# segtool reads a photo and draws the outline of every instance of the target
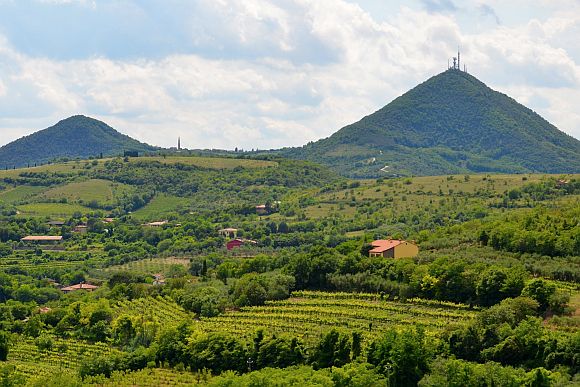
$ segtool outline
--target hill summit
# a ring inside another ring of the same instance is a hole
[[[580,141],[562,132],[537,114],[504,94],[494,91],[468,73],[455,69],[450,69],[429,79],[396,99],[383,108],[353,124],[346,126],[331,136],[300,148],[287,149],[283,151],[287,156],[308,159],[322,163],[345,175],[353,177],[373,177],[407,175],[429,175],[476,172],[496,172],[515,173],[522,172],[575,173],[580,172]]]
[[[107,156],[121,154],[126,150],[133,150],[141,152],[155,150],[152,146],[142,143],[126,135],[120,133],[103,122],[86,116],[76,115],[63,120],[51,127],[21,138],[0,148],[0,168],[21,167],[36,163],[44,163],[59,158],[86,158],[102,154]]]

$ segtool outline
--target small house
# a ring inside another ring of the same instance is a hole
[[[234,248],[238,248],[247,245],[257,245],[257,241],[251,240],[236,238],[237,239],[230,240],[226,245],[227,250],[230,251],[234,249]]]
[[[86,234],[88,230],[88,227],[85,225],[81,225],[83,224],[79,225],[78,225],[73,228],[73,232],[75,233],[82,234]]]
[[[266,215],[268,212],[267,206],[264,204],[260,205],[255,206],[256,213],[259,215]]]
[[[159,273],[155,274],[153,274],[154,282],[153,280],[153,285],[164,285],[165,283],[165,278],[163,274]]]
[[[169,221],[165,220],[163,221],[157,221],[144,224],[144,226],[149,227],[161,227],[169,223],[167,222]]]
[[[61,227],[65,225],[65,222],[63,221],[50,221],[46,223],[51,227]]]
[[[417,245],[412,242],[401,240],[376,240],[371,243],[373,248],[369,251],[369,257],[379,257],[398,258],[415,257],[419,253],[419,249]]]
[[[218,230],[218,233],[225,238],[236,238],[237,236],[238,229],[232,228],[226,228]]]
[[[74,291],[85,290],[90,292],[95,290],[99,288],[99,287],[94,285],[82,283],[78,284],[61,288],[62,293],[69,293]]]

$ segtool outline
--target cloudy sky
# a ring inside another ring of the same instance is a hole
[[[580,139],[580,0],[478,0],[461,2],[453,0],[0,0],[0,145],[49,126],[70,115],[83,114],[98,118],[127,134],[154,145],[172,146],[179,135],[187,148],[271,148],[299,145],[324,137],[374,111],[422,81],[446,69],[448,59],[460,47],[468,71],[493,88],[511,96],[541,114],[565,132]]]

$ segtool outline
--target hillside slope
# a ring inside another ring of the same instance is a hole
[[[509,97],[493,90],[471,75],[457,70],[449,70],[431,78],[393,101],[385,107],[353,124],[346,126],[331,136],[300,148],[282,150],[286,156],[312,160],[325,164],[345,175],[355,177],[374,177],[394,175],[427,175],[474,172],[524,172],[569,173],[580,172],[580,141],[562,132],[537,114]]]
[[[125,150],[134,150],[142,152],[154,150],[154,147],[140,142],[120,133],[103,122],[80,115],[76,115],[63,120],[53,126],[19,139],[0,148],[0,168],[22,167],[31,164],[47,162],[61,157],[76,158],[86,158],[103,154],[103,156],[121,154]]]

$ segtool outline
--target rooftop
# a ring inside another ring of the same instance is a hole
[[[78,284],[66,287],[61,288],[61,290],[65,292],[69,291],[82,290],[88,290],[92,291],[93,290],[98,289],[98,286],[92,285],[90,284],[80,283]]]
[[[376,240],[371,243],[371,244],[374,248],[368,252],[372,253],[381,253],[397,246],[401,244],[404,241],[398,240]]]
[[[64,238],[61,236],[27,236],[23,238],[20,239],[23,241],[60,241]]]

